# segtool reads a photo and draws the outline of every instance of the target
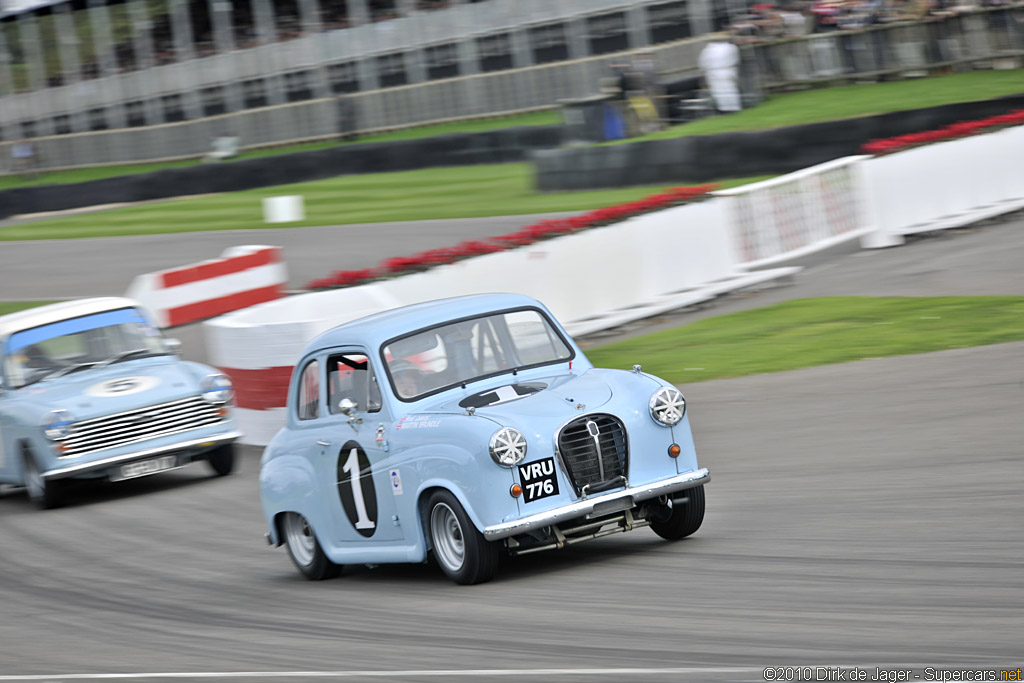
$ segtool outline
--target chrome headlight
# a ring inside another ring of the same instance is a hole
[[[490,440],[489,451],[491,456],[497,464],[510,468],[522,461],[525,457],[527,449],[526,439],[520,431],[510,427],[504,427],[495,432]]]
[[[233,389],[231,381],[227,376],[219,373],[208,375],[202,379],[201,385],[202,395],[205,400],[211,403],[220,405],[229,402],[233,396]]]
[[[71,433],[71,428],[74,420],[69,411],[62,409],[58,409],[50,412],[44,420],[43,425],[44,433],[49,440],[60,441],[67,439]]]
[[[655,421],[665,426],[674,426],[681,421],[685,413],[686,407],[685,400],[681,392],[673,387],[660,387],[651,397],[649,403],[650,414]]]

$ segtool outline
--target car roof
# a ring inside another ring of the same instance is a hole
[[[4,340],[12,334],[20,331],[71,318],[130,307],[141,308],[137,301],[121,297],[99,297],[54,303],[0,316],[0,341]]]
[[[421,329],[466,317],[471,317],[494,311],[525,307],[539,308],[553,318],[543,304],[527,295],[504,293],[490,293],[469,295],[435,300],[404,306],[373,314],[340,325],[320,334],[308,344],[303,355],[320,348],[353,344],[360,344],[374,350],[385,341]]]

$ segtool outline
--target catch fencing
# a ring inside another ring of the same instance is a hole
[[[887,76],[905,77],[922,76],[937,70],[981,68],[1018,68],[1024,55],[1024,6],[1018,5],[970,10],[948,16],[938,16],[919,21],[904,21],[852,30],[834,31],[769,43],[743,46],[744,62],[762,89],[768,91],[839,80],[874,80]]]

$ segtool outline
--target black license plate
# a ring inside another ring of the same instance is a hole
[[[536,500],[559,494],[556,468],[554,458],[550,457],[545,459],[518,465],[521,483],[523,490],[524,502],[528,503]]]

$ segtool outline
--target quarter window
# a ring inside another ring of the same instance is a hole
[[[319,414],[319,401],[320,395],[318,362],[314,360],[308,363],[303,370],[299,383],[297,404],[298,408],[298,419],[303,420],[316,419]]]

